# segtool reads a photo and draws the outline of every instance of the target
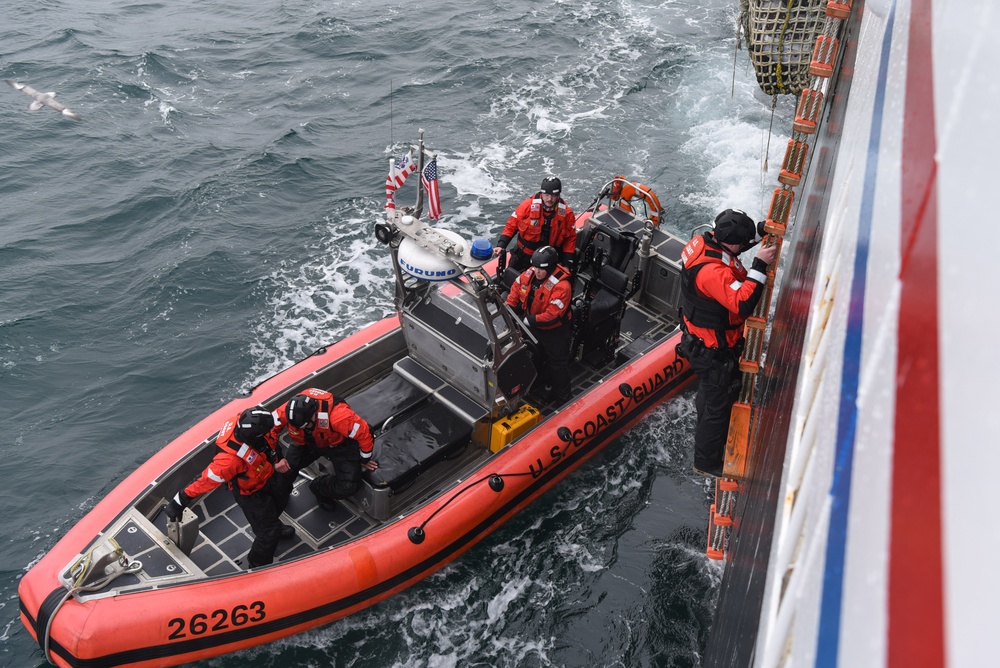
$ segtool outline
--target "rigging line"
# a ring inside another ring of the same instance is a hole
[[[738,52],[741,48],[741,39],[743,23],[747,15],[745,10],[737,17],[736,28],[736,44],[734,49],[733,66],[731,89],[731,98],[735,98],[735,83],[737,64],[737,56]]]
[[[422,542],[423,530],[438,514],[465,492],[476,487],[483,482],[487,482],[492,490],[498,493],[502,491],[504,486],[503,479],[507,477],[517,477],[533,475],[531,471],[526,472],[492,473],[476,480],[470,482],[460,489],[441,505],[437,508],[419,525],[411,528],[408,533],[410,540],[417,543]]]
[[[778,88],[779,92],[784,92],[785,88],[781,58],[783,53],[785,36],[789,26],[793,4],[793,0],[788,0],[785,16],[785,19],[779,39],[778,48],[778,57],[776,65],[776,69]]]
[[[772,101],[769,125],[767,137],[767,142],[764,154],[764,172],[766,173],[768,170],[769,146],[773,130],[773,123],[777,99],[777,93],[772,96]]]
[[[392,79],[390,79],[390,151],[393,144],[393,90]]]
[[[737,61],[737,56],[739,49],[739,44],[738,46],[739,39],[737,39],[737,44],[736,48],[734,48],[733,67],[731,85],[731,98],[735,98],[735,84]]]

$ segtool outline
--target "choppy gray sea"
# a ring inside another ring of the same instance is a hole
[[[735,0],[611,0],[399,3],[332,0],[135,2],[128,0],[43,0],[6,4],[0,24],[0,75],[57,95],[84,119],[76,122],[47,109],[32,114],[22,93],[0,86],[0,666],[41,666],[45,659],[18,619],[17,584],[22,574],[107,492],[160,447],[240,391],[392,310],[390,266],[371,226],[381,216],[387,165],[424,128],[428,146],[439,152],[444,227],[494,239],[513,207],[549,172],[561,176],[570,206],[583,210],[604,181],[620,172],[652,186],[666,207],[666,228],[684,237],[724,207],[739,206],[758,218],[767,206],[787,137],[767,136],[771,102],[760,95],[740,53],[734,68]],[[704,557],[709,485],[690,471],[694,397],[690,390],[666,404],[553,491],[447,568],[401,594],[349,619],[200,666],[698,666],[709,633],[721,568]]]

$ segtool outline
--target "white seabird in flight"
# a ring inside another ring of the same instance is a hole
[[[80,116],[67,107],[55,100],[55,92],[41,93],[28,85],[10,80],[5,80],[9,85],[18,90],[33,98],[33,102],[29,104],[28,109],[32,111],[37,111],[47,106],[74,120],[81,120]]]

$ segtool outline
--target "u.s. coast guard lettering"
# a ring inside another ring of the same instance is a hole
[[[638,385],[632,387],[632,397],[624,396],[611,403],[580,426],[569,432],[569,441],[564,445],[554,445],[550,448],[548,461],[538,458],[534,464],[528,466],[533,478],[537,478],[568,454],[570,446],[578,448],[589,440],[597,436],[619,419],[624,417],[636,407],[655,395],[674,381],[684,368],[684,363],[680,358],[675,360]]]

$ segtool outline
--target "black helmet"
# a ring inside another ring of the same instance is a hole
[[[274,426],[274,419],[271,412],[258,407],[245,410],[240,414],[235,431],[237,438],[245,442],[259,439],[272,430]]]
[[[544,246],[534,251],[531,257],[531,266],[545,270],[551,273],[556,266],[558,259],[558,252],[553,246]]]
[[[315,398],[300,394],[293,397],[288,403],[286,407],[286,416],[289,424],[295,427],[301,427],[312,420],[316,413],[319,407],[319,403]]]
[[[541,183],[540,192],[543,193],[560,195],[562,186],[560,178],[552,176],[546,176]]]
[[[755,240],[757,231],[754,222],[744,211],[737,209],[726,209],[715,218],[714,237],[717,242],[743,246],[749,244]]]

